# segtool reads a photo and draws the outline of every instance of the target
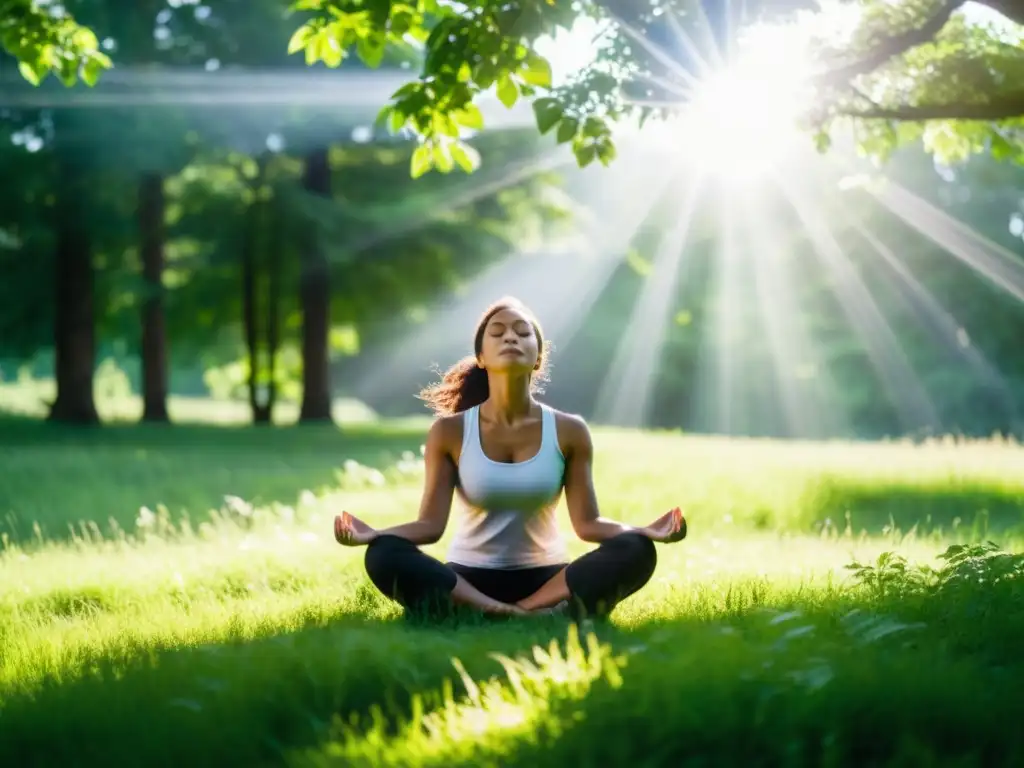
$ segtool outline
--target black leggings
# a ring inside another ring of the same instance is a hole
[[[452,608],[451,594],[459,576],[486,595],[501,602],[512,604],[531,595],[564,568],[570,594],[570,611],[575,618],[607,616],[617,604],[646,585],[655,570],[657,558],[654,542],[642,534],[624,533],[601,543],[599,547],[568,564],[521,569],[499,569],[475,568],[453,563],[445,564],[421,551],[407,539],[389,535],[378,536],[366,549],[365,565],[368,576],[377,589],[413,613],[430,615],[447,614]]]

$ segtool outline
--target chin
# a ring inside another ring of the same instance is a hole
[[[489,366],[492,371],[504,373],[518,373],[525,374],[530,373],[534,370],[535,364],[530,362],[527,358],[515,357],[498,358],[495,365]]]

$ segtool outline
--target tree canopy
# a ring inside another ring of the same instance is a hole
[[[852,120],[858,141],[868,153],[885,154],[900,143],[919,140],[940,159],[956,159],[977,151],[991,151],[997,158],[1021,161],[1024,151],[1019,135],[1024,109],[1024,0],[991,0],[965,4],[964,0],[863,0],[815,3],[798,0],[763,0],[741,4],[702,0],[589,0],[572,4],[547,0],[472,0],[458,4],[435,0],[298,0],[279,9],[294,16],[295,29],[287,53],[334,68],[354,58],[371,68],[379,66],[388,50],[414,51],[420,70],[384,104],[380,120],[394,132],[407,131],[421,141],[410,162],[413,177],[431,170],[475,169],[480,159],[462,137],[484,126],[477,102],[491,91],[508,108],[525,99],[531,102],[539,131],[571,147],[580,166],[611,162],[617,155],[611,126],[616,122],[674,113],[687,99],[678,95],[713,55],[706,42],[728,49],[732,31],[744,24],[812,16],[837,22],[815,26],[809,38],[814,96],[807,117],[823,149],[837,121]],[[79,76],[90,84],[111,64],[92,31],[78,25],[66,11],[27,0],[1,0],[0,13],[3,46],[20,60],[22,74],[35,83],[51,71],[70,84]],[[561,84],[553,81],[551,64],[540,52],[540,42],[572,27],[583,16],[600,22],[593,61]],[[636,94],[662,95],[656,107]],[[745,7],[742,19],[729,15],[733,4]]]

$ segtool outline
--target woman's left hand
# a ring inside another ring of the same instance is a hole
[[[654,541],[664,543],[672,543],[680,541],[687,536],[687,524],[680,508],[676,507],[657,519],[658,520],[640,531],[646,535]]]

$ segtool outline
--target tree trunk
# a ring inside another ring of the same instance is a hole
[[[55,422],[79,424],[97,424],[99,419],[94,400],[93,381],[95,362],[95,325],[91,244],[83,206],[86,199],[80,171],[71,164],[75,162],[64,153],[58,159],[60,185],[57,192],[56,245],[54,271],[56,304],[54,322],[55,377],[57,393],[48,418]]]
[[[280,202],[274,199],[270,221],[268,268],[268,298],[267,335],[268,357],[268,378],[266,406],[271,414],[277,400],[276,371],[277,354],[280,344],[281,292],[282,272],[284,260],[283,253],[284,243],[283,230],[284,222]]]
[[[331,421],[331,402],[328,345],[330,311],[329,294],[329,268],[319,244],[319,238],[314,231],[308,235],[303,256],[300,283],[300,299],[303,321],[302,333],[303,395],[299,420],[303,423]],[[307,192],[326,197],[330,195],[330,172],[327,148],[312,151],[306,156],[303,184]]]
[[[142,310],[142,333],[141,344],[142,382],[144,409],[142,417],[143,422],[167,423],[169,419],[167,407],[168,381],[166,326],[163,301],[164,239],[165,202],[162,176],[156,173],[146,173],[140,179],[138,221],[140,235],[140,247],[146,296]]]
[[[248,394],[253,423],[259,425],[268,425],[271,421],[272,409],[260,395],[260,366],[257,294],[257,254],[260,242],[260,229],[266,209],[266,203],[260,198],[266,167],[265,159],[260,159],[259,170],[253,186],[254,198],[247,211],[241,248],[243,298],[243,327],[249,362]]]

